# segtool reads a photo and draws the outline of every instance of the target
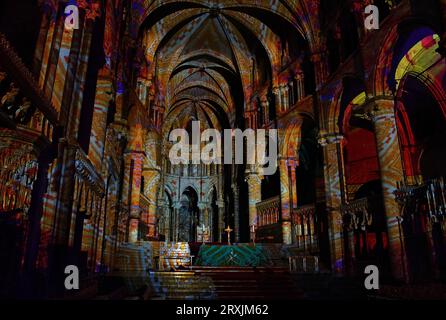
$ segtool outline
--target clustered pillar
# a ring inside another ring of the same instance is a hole
[[[235,242],[239,242],[240,240],[240,225],[239,206],[239,187],[235,184],[233,184],[232,187],[234,199],[234,228],[235,238]]]
[[[282,213],[281,216],[282,230],[283,244],[292,244],[292,225],[291,220],[292,206],[292,199],[290,187],[290,181],[288,166],[288,162],[286,158],[279,159],[280,180],[281,190],[281,209]]]
[[[260,176],[256,173],[251,173],[247,176],[247,180],[249,191],[249,222],[251,238],[251,241],[254,240],[255,234],[253,231],[257,224],[257,205],[261,200],[261,180]]]
[[[394,99],[390,97],[387,99],[375,99],[370,101],[368,105],[369,113],[373,122],[377,144],[377,149],[380,167],[383,197],[386,214],[386,218],[389,249],[389,254],[392,266],[393,278],[400,280],[406,280],[407,276],[405,270],[407,270],[407,265],[404,249],[403,239],[400,235],[400,226],[399,224],[400,210],[395,198],[394,192],[397,188],[397,183],[403,180],[403,169],[401,161],[401,156],[394,109]]]
[[[330,250],[331,258],[331,265],[332,271],[340,273],[344,272],[343,248],[342,243],[342,217],[340,209],[343,202],[344,195],[342,145],[343,136],[335,134],[322,134],[319,140],[319,142],[323,148],[324,160],[324,170],[326,199],[329,228],[329,238],[331,246]]]

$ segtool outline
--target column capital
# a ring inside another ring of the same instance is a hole
[[[181,202],[179,201],[174,201],[172,206],[174,207],[172,208],[179,209],[181,208]]]
[[[220,208],[224,208],[225,205],[224,200],[220,200],[216,201],[216,205],[218,206],[218,208],[222,209]]]
[[[253,165],[248,165],[245,171],[245,176],[246,178],[252,175],[258,176],[261,179],[263,179],[263,168],[261,165],[257,164]]]
[[[296,168],[299,164],[299,162],[297,158],[288,158],[286,161],[288,167],[292,168],[292,169]]]
[[[288,83],[284,83],[279,87],[285,92],[289,91],[289,85]]]
[[[261,106],[263,107],[267,107],[269,105],[269,101],[268,100],[266,97],[262,97],[261,100]]]
[[[246,178],[246,182],[247,182],[249,187],[252,188],[261,184],[261,180],[262,180],[260,176],[259,175],[255,173],[250,173],[252,174],[248,174]]]
[[[294,76],[294,79],[297,80],[303,80],[304,76],[304,75],[303,71],[301,71],[297,72]]]
[[[139,206],[132,206],[129,215],[130,219],[139,219],[141,214],[143,210]]]
[[[361,107],[364,111],[365,116],[370,120],[374,122],[378,120],[383,116],[389,116],[394,115],[394,105],[395,107],[394,97],[386,96],[381,97],[374,97],[368,98],[364,105]]]
[[[198,202],[198,203],[197,205],[200,210],[203,210],[208,207],[208,203],[206,202]]]
[[[343,141],[344,137],[342,134],[336,133],[327,133],[321,130],[319,134],[318,141],[319,144],[323,147],[327,146],[327,145],[340,143]]]
[[[282,165],[286,165],[288,167],[297,167],[299,162],[297,158],[296,157],[292,157],[288,156],[289,157],[284,156],[286,157],[280,157],[278,160],[278,162]]]

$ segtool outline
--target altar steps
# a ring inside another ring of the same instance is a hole
[[[229,299],[244,300],[267,299],[281,300],[302,299],[303,295],[302,291],[298,289],[293,279],[286,269],[282,268],[260,268],[218,267],[214,268],[210,267],[194,267],[192,271],[170,272],[151,272],[150,278],[151,286],[153,293],[150,299],[183,300],[215,299],[220,300]]]
[[[151,295],[150,299],[175,300],[206,300],[215,299],[215,292],[212,281],[210,278],[200,276],[191,271],[176,271],[168,272],[158,271],[156,272],[150,272],[149,279]]]
[[[303,298],[303,293],[298,288],[296,284],[293,280],[287,269],[283,268],[221,268],[195,268],[196,274],[209,277],[211,278],[215,287],[216,294],[218,299],[242,299],[246,300],[259,299],[278,299],[282,300],[299,299]]]

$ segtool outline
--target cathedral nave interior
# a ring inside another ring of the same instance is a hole
[[[366,266],[377,265],[383,285],[398,290],[413,285],[439,285],[446,280],[445,216],[446,212],[446,67],[445,63],[446,3],[442,0],[409,1],[351,0],[242,1],[100,0],[34,0],[25,2],[5,1],[0,4],[0,297],[36,298],[107,295],[100,280],[140,271],[147,274],[138,281],[146,283],[174,275],[177,270],[188,270],[196,288],[204,287],[196,275],[209,272],[216,278],[232,267],[250,277],[252,269],[270,270],[281,280],[304,274],[331,278],[362,279]],[[277,171],[266,176],[261,165],[227,162],[173,164],[168,154],[174,143],[168,138],[173,130],[183,129],[191,136],[197,121],[200,133],[209,130],[278,130]],[[77,265],[84,288],[95,288],[95,294],[71,292],[63,289],[66,265]],[[368,4],[379,9],[379,30],[367,30],[364,24]],[[75,5],[79,12],[77,28],[67,28],[67,5]],[[127,296],[142,285],[127,279]],[[225,296],[218,290],[209,294],[210,299]],[[145,296],[160,297],[156,291]]]

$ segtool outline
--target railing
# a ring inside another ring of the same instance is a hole
[[[347,204],[341,205],[341,210],[343,217],[344,226],[351,230],[364,230],[373,223],[373,213],[372,207],[370,204],[370,199],[366,197],[351,201]],[[379,199],[374,199],[375,202]]]
[[[315,216],[316,208],[314,204],[310,204],[293,209],[292,214],[292,223],[293,229],[294,239],[299,248],[305,252],[309,251],[313,251],[317,250],[318,244],[318,236],[316,231],[317,229],[315,223],[316,221]]]
[[[259,202],[256,206],[258,219],[257,223],[257,227],[261,227],[266,226],[277,224],[279,222],[280,202],[280,197],[278,196]]]
[[[20,209],[26,213],[31,203],[31,194],[33,184],[37,177],[38,165],[29,145],[21,147],[16,144],[12,146],[16,149],[11,150],[0,147],[0,212],[6,212],[11,210]]]
[[[53,126],[38,108],[36,103],[27,95],[23,91],[5,71],[0,66],[0,125],[9,129],[16,129],[23,133],[25,136],[34,133],[34,135],[41,135],[45,137],[50,141],[52,140]]]
[[[103,197],[105,194],[105,187],[104,182],[97,172],[92,164],[85,154],[81,148],[77,148],[75,164],[76,170],[76,174],[83,179],[83,180],[99,197]]]
[[[319,273],[320,269],[319,262],[319,257],[317,256],[290,256],[289,259],[289,268],[290,272],[295,273]]]
[[[446,214],[446,184],[444,176],[423,182],[419,182],[414,184],[399,183],[397,189],[394,193],[396,201],[399,203],[403,211],[402,215],[407,214],[420,213],[426,215],[432,223],[433,222],[444,221]],[[425,206],[421,206],[421,204],[425,204]]]
[[[4,35],[0,32],[0,120],[3,126],[12,129],[18,127],[39,132],[44,136],[51,140],[53,127],[58,126],[58,113],[39,87],[32,74],[17,54],[12,46]]]
[[[0,211],[6,211],[19,209],[26,213],[30,205],[32,185],[37,176],[38,164],[35,152],[36,148],[42,150],[52,142],[53,136],[53,129],[59,125],[57,112],[39,87],[33,75],[25,65],[5,36],[0,32],[0,181]]]
[[[11,129],[17,129],[22,132],[24,136],[31,134],[41,135],[52,141],[53,128],[58,124],[58,114],[47,97],[43,93],[38,86],[32,74],[24,64],[4,35],[0,32],[0,122],[1,126]]]
[[[306,218],[313,216],[315,212],[315,205],[313,204],[309,205],[302,206],[294,209],[293,210],[292,218],[294,224],[301,224],[302,222],[302,218],[308,219]]]

